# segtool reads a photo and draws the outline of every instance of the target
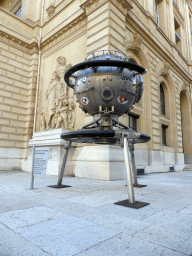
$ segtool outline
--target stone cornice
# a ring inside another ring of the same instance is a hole
[[[31,55],[39,52],[38,47],[38,42],[36,38],[33,38],[31,43],[24,42],[24,41],[17,38],[9,34],[2,31],[0,31],[0,41],[4,43],[20,50],[23,52],[24,52]]]
[[[49,50],[48,49],[56,44],[71,34],[77,31],[87,23],[86,17],[85,13],[83,14],[74,20],[58,31],[53,35],[51,36],[47,39],[41,43],[41,49],[45,48],[45,50]]]
[[[37,26],[40,26],[40,22],[39,20],[35,22],[34,22],[29,19],[24,20],[18,17],[14,14],[6,10],[5,8],[1,7],[0,6],[0,11],[7,14],[8,16],[12,17],[22,23],[29,26],[29,27],[34,28]]]
[[[86,13],[86,15],[88,15],[92,13],[94,11],[98,9],[98,8],[106,3],[111,3],[117,6],[121,11],[122,12],[123,12],[125,16],[129,10],[130,11],[133,7],[132,4],[133,0],[87,0],[85,1],[83,0],[80,6]]]

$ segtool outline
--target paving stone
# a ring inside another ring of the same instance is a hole
[[[192,251],[192,234],[186,233],[185,235],[182,231],[182,234],[179,230],[177,231],[171,232],[164,227],[157,225],[154,224],[142,231],[142,232],[135,235],[138,239],[141,239],[149,241],[168,248],[185,254],[190,255]]]
[[[152,224],[150,223],[149,223],[131,218],[120,216],[121,215],[110,214],[106,212],[96,212],[96,213],[85,216],[83,218],[89,221],[96,223],[96,224],[105,226],[109,228],[117,230],[120,232],[124,232],[131,235],[141,231],[147,227],[148,227]]]
[[[99,214],[102,211],[98,210],[97,209],[97,208],[84,205],[70,202],[64,201],[58,206],[54,207],[54,209],[60,211],[77,217],[81,217],[92,214],[93,213]]]
[[[47,256],[51,255],[45,252],[40,248],[36,246],[32,243],[22,237],[21,235],[17,234],[7,227],[2,224],[0,224],[0,255],[3,256]]]
[[[71,256],[77,253],[90,247],[118,234],[118,232],[95,224],[88,221],[84,220],[71,216],[68,216],[54,220],[45,221],[41,223],[26,227],[22,228],[16,229],[16,232],[22,234],[22,236],[33,243],[52,255],[67,256]]]
[[[128,256],[132,255],[141,256],[167,255],[173,256],[192,255],[192,223],[191,219],[192,211],[192,172],[181,172],[144,175],[138,178],[139,184],[146,184],[147,188],[134,188],[136,200],[151,204],[138,210],[113,204],[128,198],[126,180],[110,181],[105,181],[71,177],[64,177],[63,184],[72,185],[67,189],[53,189],[46,186],[56,184],[58,177],[47,175],[45,179],[35,178],[35,184],[36,190],[29,190],[30,180],[30,173],[18,172],[0,172],[0,255],[5,256],[37,256],[54,255],[63,256],[71,255],[86,256],[115,255]]]
[[[76,256],[131,256],[141,256],[139,255],[146,256],[152,256],[156,255],[167,256],[182,256],[186,255],[176,251],[172,250],[147,241],[142,240],[138,240],[137,238],[122,233],[122,234],[116,236],[103,242],[75,255]]]
[[[192,205],[188,205],[188,206],[184,208],[179,211],[181,213],[188,214],[192,215]]]
[[[28,209],[23,210],[19,210],[5,213],[0,214],[0,222],[4,224],[14,230],[19,227],[22,227],[32,225],[36,223],[50,219],[54,219],[59,218],[65,216],[66,218],[66,214],[62,213],[48,207],[43,206],[41,207],[36,207]]]
[[[0,209],[0,213],[6,212],[13,211],[21,209],[26,209],[34,207],[41,206],[41,204],[33,201],[20,198],[18,196],[12,195],[7,194],[6,196],[4,193],[4,195],[0,197],[0,205],[1,205]]]

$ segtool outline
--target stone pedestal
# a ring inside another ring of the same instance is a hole
[[[123,152],[123,149],[119,146],[99,145],[94,146],[85,146],[76,148],[72,159],[74,162],[74,168],[75,176],[80,177],[95,179],[108,180],[116,180],[124,178],[125,168]]]
[[[32,140],[29,141],[28,154],[25,160],[22,160],[21,165],[21,169],[28,172],[31,172],[32,158],[32,148],[34,144],[37,146],[45,147],[49,147],[50,148],[49,159],[48,158],[47,174],[55,175],[59,174],[63,158],[65,141],[60,138],[61,133],[69,132],[69,130],[61,129],[55,129],[53,130],[52,130],[41,132],[34,133]],[[69,152],[68,159],[64,175],[71,176],[75,175],[74,174],[73,169],[72,158],[74,151],[74,146],[73,144]]]

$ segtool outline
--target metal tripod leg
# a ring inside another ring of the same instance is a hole
[[[132,173],[131,168],[132,170],[131,158],[129,149],[129,145],[128,138],[125,134],[124,137],[124,155],[126,171],[127,187],[128,193],[129,203],[133,204],[135,203],[135,199],[133,186],[132,179]]]
[[[136,187],[138,186],[137,176],[136,169],[135,161],[134,152],[134,145],[133,143],[129,143],[130,158],[131,162],[132,169],[133,181],[133,186]]]
[[[67,159],[68,154],[69,150],[71,147],[72,142],[70,141],[68,142],[66,142],[66,144],[64,148],[65,150],[62,164],[61,169],[59,174],[59,178],[57,184],[57,186],[61,186],[64,173]]]

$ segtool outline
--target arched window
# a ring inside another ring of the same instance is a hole
[[[160,84],[160,102],[161,114],[164,115],[165,115],[165,97],[164,90],[162,84]]]

